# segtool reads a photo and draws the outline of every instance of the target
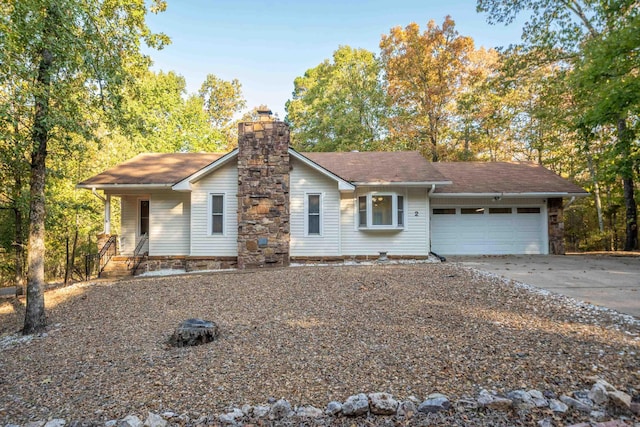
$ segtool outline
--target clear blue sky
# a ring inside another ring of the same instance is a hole
[[[196,92],[207,74],[211,73],[225,80],[236,78],[241,82],[248,109],[265,103],[283,120],[285,114],[285,102],[291,98],[294,79],[331,56],[340,45],[367,49],[378,54],[381,35],[388,34],[391,28],[417,22],[423,29],[431,18],[440,26],[446,15],[451,15],[460,34],[473,37],[477,46],[493,47],[507,46],[520,40],[521,28],[519,24],[492,26],[487,23],[485,15],[477,13],[475,0],[261,0],[168,0],[167,12],[148,16],[148,23],[153,32],[165,32],[172,40],[172,44],[161,51],[151,52],[155,70],[174,71],[186,78],[188,92]]]

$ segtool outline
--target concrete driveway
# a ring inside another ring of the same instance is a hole
[[[586,302],[616,310],[640,318],[640,256],[580,255],[550,256],[540,255],[516,255],[512,256],[449,256],[447,262],[459,262],[465,265],[496,274]]]

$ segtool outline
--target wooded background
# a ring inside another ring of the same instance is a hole
[[[381,38],[378,52],[338,45],[332,56],[295,79],[293,95],[286,105],[286,120],[292,128],[292,146],[301,151],[418,150],[431,161],[529,161],[539,163],[584,187],[592,196],[572,203],[565,211],[566,246],[569,251],[638,249],[635,191],[639,168],[640,56],[640,3],[635,0],[478,0],[477,9],[492,23],[509,23],[519,16],[527,17],[522,39],[503,50],[476,48],[473,39],[457,32],[453,18],[393,28]],[[103,203],[88,191],[75,189],[75,183],[142,152],[227,151],[236,144],[237,117],[246,109],[241,82],[220,80],[213,68],[197,93],[187,93],[185,80],[176,72],[152,72],[150,58],[140,53],[143,45],[159,49],[170,42],[170,35],[150,33],[144,15],[164,11],[165,1],[69,0],[0,0],[0,157],[0,282],[23,285],[27,277],[35,299],[44,281],[73,278],[72,264],[80,271],[84,254],[97,252],[95,236],[102,231]],[[257,106],[238,120],[253,120]],[[118,233],[116,212],[113,232]]]

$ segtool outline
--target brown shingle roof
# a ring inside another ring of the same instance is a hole
[[[219,153],[145,153],[137,156],[78,184],[81,187],[90,187],[98,185],[107,185],[111,184],[126,185],[158,184],[171,185],[180,181],[215,161],[224,155]]]
[[[432,164],[447,178],[452,181],[452,185],[439,187],[435,190],[435,194],[450,193],[560,193],[587,194],[585,190],[542,166],[532,163],[482,162],[440,162]]]
[[[427,182],[438,182],[449,181],[417,151],[407,151],[405,152],[314,152],[300,153],[307,158],[345,180],[355,183],[372,183]]]

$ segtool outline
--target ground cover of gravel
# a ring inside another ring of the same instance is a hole
[[[595,375],[634,395],[640,390],[640,328],[637,322],[624,323],[616,314],[571,304],[566,298],[535,293],[506,281],[454,264],[427,263],[411,265],[312,267],[160,277],[82,284],[47,292],[49,333],[42,337],[0,348],[0,421],[4,423],[57,418],[100,421],[169,410],[196,418],[203,414],[223,413],[227,407],[266,403],[269,398],[285,398],[295,405],[311,404],[322,408],[331,400],[344,401],[351,393],[388,392],[399,398],[441,392],[453,398],[477,394],[480,389],[507,391],[521,388],[553,391],[560,394],[590,386]],[[195,317],[215,321],[222,331],[219,341],[198,347],[172,348],[165,343],[180,321]],[[24,308],[14,301],[0,303],[0,337],[15,333],[21,326]]]

